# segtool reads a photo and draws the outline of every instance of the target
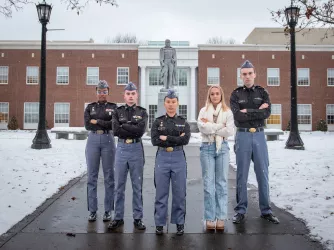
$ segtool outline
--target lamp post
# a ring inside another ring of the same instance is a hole
[[[285,14],[290,30],[291,62],[291,91],[290,89],[291,95],[291,113],[290,128],[290,132],[288,140],[287,140],[285,148],[288,149],[293,149],[304,150],[304,144],[299,134],[298,128],[297,109],[297,80],[296,71],[295,36],[295,28],[298,22],[299,12],[299,8],[291,5],[292,6],[285,9]]]
[[[49,21],[52,8],[52,6],[45,3],[45,0],[44,2],[37,5],[36,6],[40,23],[42,24],[42,28],[41,51],[41,56],[40,79],[40,92],[39,113],[39,117],[38,128],[34,139],[31,148],[36,149],[44,149],[51,148],[50,140],[47,133],[46,128],[46,117],[45,119],[46,113],[46,34],[47,30],[46,26]]]

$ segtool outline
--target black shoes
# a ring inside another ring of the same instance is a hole
[[[114,220],[108,225],[108,229],[114,230],[115,229],[116,229],[124,224],[124,220],[122,219],[120,220]]]
[[[134,221],[134,225],[136,229],[141,230],[145,230],[146,228],[146,226],[144,224],[141,219],[135,219]]]
[[[266,215],[261,215],[261,218],[265,219],[275,224],[279,224],[280,223],[277,217],[276,217],[272,214],[264,214]]]
[[[97,217],[97,216],[96,212],[90,212],[88,220],[89,221],[91,222],[96,221]]]
[[[111,212],[108,212],[106,211],[103,216],[103,220],[104,222],[112,220],[111,219]]]
[[[156,235],[162,235],[163,233],[163,226],[156,226]]]
[[[239,224],[243,221],[245,217],[244,214],[237,213],[233,216],[233,220],[232,220],[234,224]]]
[[[177,224],[177,233],[176,234],[180,236],[184,234],[184,224]]]

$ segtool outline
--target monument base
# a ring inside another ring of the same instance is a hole
[[[197,121],[187,121],[190,127],[190,131],[193,133],[198,133],[199,131],[197,123]]]

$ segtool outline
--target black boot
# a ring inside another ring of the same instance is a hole
[[[91,222],[96,221],[97,217],[97,216],[96,212],[90,212],[88,220],[89,221]]]
[[[122,219],[120,220],[114,220],[108,225],[108,229],[114,230],[115,229],[116,229],[124,224],[124,220]]]
[[[275,224],[279,224],[280,223],[277,217],[276,217],[272,214],[271,213],[269,214],[261,215],[261,218],[265,219]]]
[[[146,226],[144,224],[141,219],[135,219],[134,221],[134,225],[136,229],[141,230],[145,230],[146,228]]]
[[[103,216],[103,220],[104,222],[112,220],[111,219],[111,212],[108,212],[106,211]]]
[[[233,223],[238,224],[239,224],[243,221],[245,217],[244,214],[238,213],[236,213],[233,217]]]
[[[177,233],[175,234],[179,235],[179,236],[184,234],[184,224],[177,224]]]
[[[156,226],[156,234],[158,235],[162,235],[163,233],[163,226]]]

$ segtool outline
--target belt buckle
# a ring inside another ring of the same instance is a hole
[[[256,128],[251,128],[250,127],[249,132],[253,133],[256,132]]]
[[[173,152],[174,148],[173,150],[173,147],[167,147],[166,150],[168,152]]]
[[[126,144],[130,144],[134,142],[133,141],[132,139],[126,139],[125,143],[126,141]]]
[[[96,130],[96,133],[102,135],[100,134],[104,134],[104,131],[102,130]]]

